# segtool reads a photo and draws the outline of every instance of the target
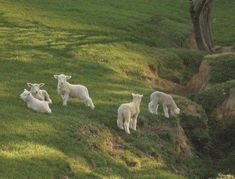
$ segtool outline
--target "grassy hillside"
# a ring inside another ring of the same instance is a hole
[[[222,1],[216,0],[214,3],[213,9],[212,12],[213,31],[215,43],[218,44],[227,46],[231,46],[235,47],[235,39],[234,35],[235,27],[234,21],[235,17],[234,9],[235,5],[235,1],[231,0]]]
[[[65,176],[76,178],[153,178],[184,178],[182,175],[192,177],[203,173],[203,165],[192,145],[193,158],[189,158],[174,149],[178,144],[178,138],[174,134],[177,120],[173,118],[168,121],[164,118],[151,115],[147,112],[147,104],[152,91],[145,72],[146,66],[153,65],[162,77],[184,85],[197,70],[204,53],[193,50],[178,49],[191,32],[191,25],[188,10],[188,2],[179,0],[152,0],[147,3],[143,0],[103,0],[99,1],[91,0],[82,1],[64,0],[31,0],[2,0],[0,7],[0,119],[0,178],[61,178]],[[70,100],[68,107],[63,107],[61,100],[56,91],[57,82],[52,75],[60,73],[72,75],[71,83],[80,83],[86,85],[96,106],[94,111],[88,109],[78,100]],[[53,113],[49,115],[40,114],[27,109],[23,101],[19,99],[19,95],[26,86],[27,82],[42,82],[46,83],[45,89],[49,92],[53,101],[52,109]],[[118,106],[122,103],[130,101],[132,92],[144,94],[137,132],[128,135],[116,128],[116,113]],[[219,17],[215,24],[215,38],[218,43],[229,45],[234,44],[230,39],[235,31],[229,31],[227,26],[222,26],[227,15],[223,13],[224,8],[233,8],[229,4],[216,1],[219,5],[214,12]],[[184,113],[185,124],[190,124],[190,118],[203,124],[207,120],[196,117],[187,117]],[[196,129],[192,134],[187,130],[187,134],[195,140],[199,136]],[[219,31],[228,31],[228,36],[221,38]],[[183,105],[190,103],[185,99],[181,99],[179,103]],[[198,106],[200,112],[204,117],[204,111]],[[164,128],[158,129],[161,124]]]

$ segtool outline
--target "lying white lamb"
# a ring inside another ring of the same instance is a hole
[[[49,101],[47,102],[52,103],[52,101],[49,96],[49,95],[46,90],[42,90],[39,88],[45,85],[44,83],[37,84],[27,83],[27,85],[31,88],[30,91],[33,96],[38,99],[42,101]]]
[[[49,102],[45,101],[37,100],[39,99],[34,98],[30,92],[28,90],[24,89],[23,93],[20,96],[21,99],[27,103],[27,107],[33,109],[35,111],[43,113],[50,113],[52,112],[49,106]]]
[[[61,95],[63,101],[63,105],[66,106],[68,101],[69,97],[74,98],[78,98],[82,100],[85,104],[86,106],[91,108],[92,109],[96,108],[95,107],[92,101],[92,100],[89,95],[88,90],[85,86],[77,84],[75,85],[71,84],[68,82],[66,81],[68,80],[72,77],[71,76],[67,76],[63,74],[59,74],[61,75],[54,75],[54,78],[58,80],[57,90],[59,95]]]
[[[130,132],[129,127],[134,130],[136,130],[137,120],[138,116],[140,112],[140,105],[143,95],[137,94],[132,93],[133,101],[129,103],[122,104],[118,109],[117,125],[120,129],[124,129],[126,133],[130,134]]]
[[[149,112],[152,113],[158,114],[158,108],[159,104],[162,104],[163,106],[164,113],[166,118],[169,118],[169,114],[168,111],[170,111],[170,114],[173,116],[180,113],[180,109],[177,106],[175,102],[171,96],[167,94],[162,92],[156,91],[157,92],[153,92],[150,97],[150,103],[148,105]]]

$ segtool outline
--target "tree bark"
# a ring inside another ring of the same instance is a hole
[[[189,0],[190,2],[190,13],[194,29],[195,37],[196,42],[198,47],[200,50],[204,50],[209,52],[213,52],[214,45],[212,36],[210,20],[210,16],[213,0]]]

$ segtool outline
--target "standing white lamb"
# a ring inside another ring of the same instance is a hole
[[[133,101],[129,103],[122,104],[118,109],[117,125],[120,129],[124,129],[126,133],[130,134],[130,132],[129,128],[136,130],[137,120],[138,116],[140,112],[140,105],[143,95],[137,94],[132,93]]]
[[[49,102],[45,101],[40,101],[42,100],[37,99],[34,97],[33,96],[28,90],[24,89],[24,90],[20,96],[21,99],[27,103],[27,107],[33,109],[35,111],[43,113],[50,113],[52,112],[49,106]]]
[[[148,105],[149,112],[152,113],[158,114],[158,108],[159,104],[162,104],[164,112],[165,117],[168,118],[169,118],[169,114],[168,111],[170,111],[170,114],[173,116],[180,113],[180,109],[177,106],[173,98],[169,95],[165,93],[157,91],[156,91],[152,93],[150,97],[150,101]]]
[[[38,99],[42,101],[47,101],[52,104],[52,100],[50,99],[49,95],[46,90],[42,90],[39,88],[45,85],[44,83],[37,84],[27,83],[27,85],[31,88],[30,91],[33,96]]]
[[[69,97],[74,98],[78,98],[82,100],[85,104],[86,106],[91,108],[92,109],[96,108],[95,107],[92,101],[92,100],[89,95],[88,90],[85,86],[77,84],[76,85],[68,83],[67,80],[68,80],[72,77],[71,76],[67,76],[63,74],[59,74],[61,75],[54,75],[54,78],[58,80],[57,90],[59,95],[61,95],[63,102],[63,106],[66,106],[68,101]]]

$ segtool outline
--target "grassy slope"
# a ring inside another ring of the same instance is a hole
[[[156,24],[146,23],[147,28],[141,25],[150,20],[154,10],[151,5],[145,6],[140,5],[137,12],[133,6],[131,12],[125,2],[105,3],[90,2],[58,1],[47,2],[37,1],[32,4],[28,1],[12,2],[6,1],[1,8],[1,40],[2,52],[1,67],[2,71],[1,84],[1,107],[2,121],[1,126],[2,130],[1,141],[1,165],[6,165],[1,170],[1,177],[13,177],[22,178],[27,175],[32,178],[39,177],[60,177],[64,175],[77,177],[128,176],[133,174],[147,177],[157,175],[165,177],[175,177],[165,169],[164,161],[156,161],[142,152],[148,150],[158,150],[156,138],[148,139],[146,135],[136,134],[132,136],[127,136],[116,130],[116,110],[119,103],[130,100],[130,92],[134,91],[149,94],[149,90],[144,83],[132,78],[134,74],[143,74],[142,64],[155,57],[147,55],[142,48],[147,49],[145,43],[152,44],[157,41],[148,37],[155,33],[150,30],[156,30]],[[62,72],[73,75],[71,82],[79,82],[87,85],[96,105],[96,111],[91,111],[85,108],[83,104],[72,100],[68,108],[62,108],[60,99],[56,93],[56,81],[52,79],[53,74]],[[41,115],[27,110],[23,102],[18,99],[18,95],[28,81],[45,81],[48,91],[54,100],[53,115]],[[109,143],[113,140],[122,144],[127,150],[115,150],[118,154],[113,156],[109,153],[113,150]],[[132,169],[127,166],[125,162],[137,160],[139,166]],[[127,76],[123,70],[135,67],[135,71],[131,71],[132,77]],[[134,139],[138,136],[139,141],[146,141],[140,150],[136,150],[142,145]],[[164,46],[169,46],[176,43],[170,40]],[[150,26],[147,36],[143,35]],[[157,44],[163,44],[163,39]],[[162,5],[167,7],[167,3]],[[136,75],[140,77],[144,75]]]
[[[121,177],[143,177],[148,178],[156,176],[164,178],[180,178],[169,170],[167,157],[168,147],[159,145],[160,139],[158,135],[150,132],[134,132],[129,136],[116,129],[116,110],[119,104],[131,100],[130,93],[135,92],[142,93],[146,96],[142,104],[142,112],[140,116],[140,122],[154,117],[148,114],[146,109],[149,95],[152,91],[145,81],[144,65],[152,63],[160,69],[161,75],[169,79],[173,78],[182,83],[192,75],[195,70],[189,72],[184,60],[190,60],[193,56],[198,56],[198,52],[176,50],[171,48],[179,47],[190,32],[191,27],[186,3],[179,1],[172,3],[172,0],[153,0],[149,1],[137,0],[100,1],[90,0],[83,1],[61,0],[48,1],[44,0],[26,1],[28,0],[14,1],[8,0],[1,2],[0,11],[0,85],[0,113],[1,117],[0,130],[0,178],[57,178],[66,175],[76,178]],[[72,75],[71,82],[85,84],[88,88],[96,106],[94,111],[85,108],[83,104],[76,100],[71,100],[68,107],[62,107],[60,98],[56,92],[56,82],[53,78],[53,74],[63,73]],[[53,115],[42,115],[28,110],[18,96],[26,86],[26,82],[45,82],[47,89],[53,100]],[[152,157],[149,153],[156,153],[161,156],[157,159]],[[181,56],[189,52],[190,59]],[[113,143],[117,143],[119,147],[112,147]],[[172,60],[176,64],[171,66]],[[134,168],[129,166],[134,164]]]
[[[212,13],[213,31],[215,38],[215,43],[218,44],[226,46],[231,46],[235,47],[235,36],[234,38],[235,25],[234,21],[235,17],[234,9],[235,5],[235,1],[231,0],[222,1],[216,0],[214,3],[214,5]]]

